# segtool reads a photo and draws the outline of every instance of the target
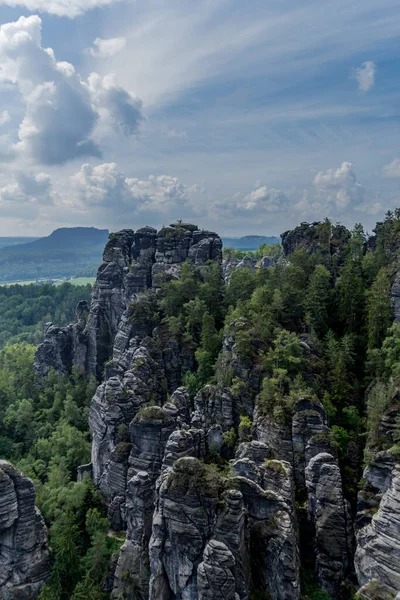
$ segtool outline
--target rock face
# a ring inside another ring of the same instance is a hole
[[[302,249],[310,254],[316,252],[337,257],[339,264],[343,258],[342,252],[345,245],[350,238],[350,232],[343,226],[339,224],[334,225],[324,222],[315,222],[311,224],[303,223],[294,229],[281,234],[283,248],[285,256],[288,256],[297,250]]]
[[[39,596],[42,587],[49,574],[49,556],[46,537],[46,528],[40,513],[34,504],[35,500],[35,491],[32,481],[18,472],[12,465],[4,461],[0,461],[0,600],[33,600]]]
[[[355,555],[355,565],[359,584],[366,587],[363,597],[370,598],[368,590],[371,581],[378,580],[394,598],[400,590],[400,558],[399,554],[400,542],[400,465],[396,465],[393,460],[381,453],[370,467],[364,471],[364,477],[378,493],[378,501],[373,508],[374,516],[357,532],[357,547]]]
[[[256,411],[255,420],[257,438],[269,448],[270,456],[277,458],[283,457],[291,465],[297,496],[300,500],[305,500],[308,508],[306,518],[300,530],[300,536],[303,540],[302,545],[309,546],[315,565],[315,573],[319,587],[333,598],[341,597],[340,585],[352,570],[353,540],[352,518],[349,505],[343,498],[341,474],[337,460],[332,454],[328,438],[327,417],[321,404],[313,399],[305,397],[296,402],[287,421],[276,422],[273,416],[260,414]],[[282,494],[283,483],[278,489]],[[275,461],[267,461],[272,466]],[[310,545],[310,533],[313,537]]]
[[[247,269],[253,271],[260,269],[264,269],[272,267],[278,264],[286,264],[286,262],[283,258],[267,257],[269,256],[264,257],[258,261],[250,256],[240,260],[234,257],[228,257],[222,262],[223,275],[225,283],[229,284],[234,271],[243,269]]]
[[[308,510],[311,521],[315,526],[316,564],[317,578],[321,588],[327,592],[332,598],[340,597],[341,582],[343,581],[351,563],[353,546],[352,523],[350,508],[343,498],[341,477],[339,468],[333,456],[327,453],[321,453],[311,458],[306,469],[306,482],[308,494]]]
[[[179,278],[184,261],[190,261],[201,278],[209,259],[221,265],[221,241],[218,236],[186,223],[155,230],[147,227],[134,232],[128,229],[109,237],[90,305],[79,304],[76,324],[61,328],[49,324],[35,360],[36,372],[43,377],[53,368],[63,374],[74,368],[95,375],[100,382],[91,404],[92,462],[79,468],[79,477],[88,472],[106,499],[112,531],[125,534],[110,587],[113,600],[249,600],[261,593],[272,600],[298,600],[301,596],[300,571],[311,563],[317,585],[333,599],[346,598],[343,583],[354,574],[353,518],[344,494],[338,459],[331,444],[326,412],[320,402],[306,393],[284,406],[265,409],[260,396],[264,374],[262,362],[249,359],[239,333],[247,328],[246,317],[232,319],[225,329],[214,381],[200,389],[193,399],[182,382],[186,373],[196,369],[195,348],[167,329],[160,310],[159,289],[163,282]],[[393,455],[378,453],[364,475],[370,486],[358,500],[356,569],[364,597],[373,600],[367,589],[377,578],[390,593],[397,589],[399,568],[396,550],[399,544],[400,499],[400,472]],[[287,256],[297,249],[329,253],[341,261],[343,246],[349,235],[344,227],[313,223],[282,235]],[[319,376],[320,350],[306,333],[300,339],[304,360],[304,378],[307,385]],[[398,412],[392,405],[385,413],[381,426],[383,436],[394,436]],[[253,266],[247,261],[225,267],[226,280],[235,268],[267,268],[269,260]],[[20,519],[11,512],[5,518],[7,532]],[[44,540],[41,547],[44,565],[47,551]],[[38,590],[44,577],[34,580]]]
[[[226,545],[215,540],[211,540],[206,547],[203,554],[203,561],[199,566],[197,572],[197,578],[198,596],[199,600],[223,600],[230,598],[233,600],[239,600],[239,595],[235,593],[235,578],[233,573],[235,565],[235,558]]]
[[[102,380],[104,366],[111,356],[115,339],[124,313],[137,295],[148,289],[155,288],[167,278],[178,277],[180,265],[187,260],[197,267],[201,267],[209,260],[222,262],[222,241],[215,233],[199,230],[195,225],[179,224],[164,228],[159,232],[152,228],[146,227],[135,231],[128,229],[111,235],[103,256],[103,262],[99,269],[93,290],[90,308],[78,306],[77,324],[61,328],[48,324],[45,333],[45,340],[39,347],[36,355],[35,368],[39,376],[44,377],[52,367],[59,373],[68,373],[74,365],[80,372],[89,372]]]

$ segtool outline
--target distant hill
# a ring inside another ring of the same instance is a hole
[[[11,246],[25,244],[34,241],[38,239],[37,237],[0,237],[0,249],[5,247],[9,247]]]
[[[224,248],[225,247],[229,247],[233,248],[237,250],[255,250],[262,244],[272,245],[277,243],[281,243],[280,238],[271,236],[271,237],[262,236],[254,235],[250,235],[238,238],[234,237],[230,238],[222,238]]]
[[[5,282],[52,278],[72,277],[79,271],[91,266],[100,264],[104,247],[108,239],[109,230],[100,230],[95,228],[77,227],[75,228],[61,228],[56,230],[49,236],[24,243],[15,243],[15,238],[8,238],[12,240],[8,246],[0,247],[0,282]]]

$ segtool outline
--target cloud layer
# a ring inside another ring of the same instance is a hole
[[[330,169],[324,172],[319,172],[314,179],[314,186],[319,197],[334,205],[339,212],[343,212],[352,205],[358,206],[364,201],[365,195],[365,188],[358,182],[354,171],[350,162],[343,162],[338,169]]]
[[[108,6],[120,1],[121,0],[0,0],[0,5],[12,7],[24,7],[31,12],[43,12],[59,16],[64,16],[72,18],[79,16],[93,9]]]
[[[88,164],[83,164],[79,171],[70,177],[70,185],[77,202],[77,210],[90,211],[95,207],[103,212],[104,217],[113,220],[117,219],[122,220],[143,213],[165,215],[178,208],[182,208],[187,204],[197,186],[186,186],[175,177],[168,175],[150,176],[146,179],[130,178],[120,171],[116,163],[104,163],[94,167]]]
[[[373,87],[375,82],[376,66],[374,62],[370,61],[365,61],[359,68],[355,69],[354,78],[357,80],[360,91],[365,92],[369,91]]]
[[[96,58],[105,58],[112,57],[119,53],[126,45],[127,41],[125,37],[119,37],[115,38],[104,39],[100,38],[96,38],[93,43],[93,47],[88,49],[88,53],[92,56]]]
[[[385,166],[383,170],[384,172],[385,177],[390,178],[400,178],[400,159],[394,159],[391,163]]]
[[[40,207],[51,205],[53,202],[51,177],[46,174],[40,173],[34,175],[18,172],[15,173],[11,183],[0,187],[0,208],[2,217],[16,217],[28,220],[39,217]]]
[[[0,27],[0,81],[18,88],[26,107],[25,115],[19,127],[19,150],[36,162],[46,165],[62,164],[70,160],[86,156],[100,157],[101,153],[99,146],[92,138],[97,122],[103,117],[109,120],[128,136],[136,133],[140,122],[142,105],[141,101],[119,86],[112,75],[101,77],[95,73],[91,75],[87,83],[83,81],[69,62],[57,62],[53,49],[43,48],[41,31],[42,21],[37,15],[26,18],[22,17],[16,22],[6,24]]]

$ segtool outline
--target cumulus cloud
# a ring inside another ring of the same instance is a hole
[[[400,178],[400,159],[394,159],[391,163],[385,166],[383,170],[385,177],[390,178]]]
[[[287,207],[288,203],[286,195],[280,190],[274,189],[269,189],[264,185],[256,184],[256,188],[238,201],[236,207],[245,209],[246,211],[257,210],[274,213],[284,211]]]
[[[16,22],[0,26],[0,60],[2,68],[2,79],[14,85],[19,89],[26,106],[25,116],[19,127],[19,150],[25,153],[36,161],[47,165],[60,164],[84,156],[100,156],[100,150],[92,137],[97,122],[104,114],[126,134],[136,133],[140,119],[141,101],[131,95],[117,84],[113,76],[103,78],[93,73],[88,83],[83,82],[70,63],[57,61],[52,48],[42,48],[41,20],[37,15],[26,18],[22,17]]]
[[[138,98],[130,94],[123,88],[117,85],[115,75],[108,75],[103,77],[93,72],[89,77],[88,84],[88,88],[93,102],[99,113],[106,117],[110,122],[113,125],[126,135],[133,135],[138,131],[139,125],[143,118],[142,113],[142,101]]]
[[[42,206],[51,205],[53,202],[53,195],[52,184],[50,176],[44,173],[32,174],[19,172],[15,173],[11,182],[4,186],[0,187],[0,208],[3,217],[16,217],[24,219],[31,219],[37,217]]]
[[[31,12],[44,12],[60,16],[66,16],[72,18],[79,16],[92,9],[111,5],[121,0],[0,0],[0,5],[14,7],[25,7]]]
[[[357,80],[359,88],[362,92],[366,92],[370,90],[373,86],[375,82],[376,66],[374,62],[370,61],[365,61],[360,67],[355,69],[354,74],[354,78]]]
[[[71,182],[81,209],[85,210],[95,206],[111,213],[119,218],[126,216],[146,212],[153,212],[168,213],[171,209],[186,205],[192,194],[196,190],[196,186],[187,186],[174,177],[168,175],[150,176],[144,180],[136,178],[128,178],[124,173],[120,171],[115,163],[104,163],[94,167],[88,164],[82,165],[80,171],[71,176]]]
[[[188,138],[188,135],[186,131],[185,130],[181,130],[169,129],[166,134],[168,136],[166,137],[173,138],[184,139]]]
[[[321,200],[334,205],[338,212],[344,211],[351,205],[359,205],[365,200],[365,188],[358,182],[355,174],[352,168],[352,164],[348,162],[343,162],[341,166],[337,169],[329,169],[326,171],[317,173],[314,179],[314,184],[316,192]]]
[[[88,53],[92,56],[96,58],[106,58],[115,56],[118,53],[125,47],[127,42],[126,38],[122,37],[118,37],[116,38],[103,39],[101,38],[96,38],[93,43],[93,47],[88,49]]]
[[[11,120],[11,118],[9,113],[6,109],[5,111],[0,112],[0,127],[4,125]]]

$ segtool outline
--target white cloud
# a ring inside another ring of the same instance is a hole
[[[139,211],[147,211],[145,210],[167,212],[171,207],[184,206],[188,202],[192,194],[199,189],[197,185],[187,186],[181,182],[175,177],[167,175],[160,175],[158,176],[150,175],[147,180],[133,179],[129,179],[128,182],[132,195],[136,200]]]
[[[11,182],[0,187],[0,209],[3,217],[16,217],[24,219],[32,219],[38,217],[41,206],[51,205],[53,203],[52,186],[51,179],[49,175],[42,173],[32,175],[27,173],[18,172],[14,174]]]
[[[26,105],[25,116],[19,127],[19,150],[35,161],[46,165],[61,164],[73,159],[85,156],[100,156],[100,149],[92,138],[95,126],[104,114],[127,135],[136,133],[141,116],[141,101],[116,84],[114,76],[101,77],[95,74],[91,75],[89,83],[85,83],[75,71],[74,66],[67,62],[57,62],[54,52],[51,48],[46,49],[42,47],[41,20],[37,15],[26,18],[22,17],[16,22],[0,26],[0,60],[2,68],[2,78],[15,86],[19,90]]]
[[[143,118],[142,113],[142,101],[128,92],[117,84],[116,79],[114,75],[108,75],[102,78],[97,73],[92,73],[89,77],[88,84],[88,88],[93,102],[100,114],[104,114],[109,121],[113,125],[126,135],[133,135],[138,131],[139,125]]]
[[[9,112],[7,110],[3,110],[5,111],[0,112],[0,127],[4,125],[10,121],[11,119]]]
[[[187,139],[188,137],[188,135],[186,131],[182,130],[169,129],[166,134],[168,138]]]
[[[168,213],[171,209],[183,206],[188,202],[192,194],[196,190],[196,186],[186,186],[176,178],[168,175],[150,176],[146,179],[130,178],[120,171],[115,163],[105,163],[94,167],[88,164],[82,165],[80,171],[71,176],[70,181],[81,210],[88,210],[94,206],[112,214],[114,219],[123,219],[126,215],[130,215],[147,212],[153,212]]]
[[[268,189],[267,186],[257,183],[255,189],[238,201],[236,205],[238,208],[242,208],[248,211],[255,210],[265,211],[271,213],[284,211],[287,208],[288,202],[286,195],[281,190],[273,189]]]
[[[32,12],[44,12],[60,16],[66,16],[72,18],[79,16],[92,9],[111,5],[121,0],[0,0],[0,6],[19,7],[24,7]]]
[[[362,92],[366,92],[370,90],[373,86],[375,82],[376,66],[374,62],[370,61],[365,61],[359,68],[355,69],[354,74],[354,78],[357,80],[359,88]]]
[[[383,170],[385,177],[390,178],[400,178],[400,159],[394,159],[391,163],[385,166],[384,166]]]
[[[332,203],[339,212],[346,210],[351,205],[359,205],[364,201],[365,195],[365,188],[358,182],[355,174],[352,168],[352,164],[348,162],[343,162],[341,166],[337,169],[329,169],[325,171],[317,173],[314,179],[314,184],[317,194],[321,200],[328,203]]]
[[[88,49],[90,55],[96,58],[104,58],[113,57],[123,49],[126,45],[127,40],[123,37],[118,37],[116,38],[103,39],[101,38],[96,38],[93,43],[93,47]]]

